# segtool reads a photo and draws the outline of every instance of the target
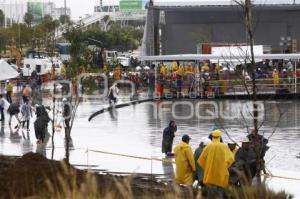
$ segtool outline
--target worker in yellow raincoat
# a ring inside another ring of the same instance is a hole
[[[216,130],[212,132],[212,142],[205,147],[202,153],[197,162],[203,169],[204,171],[204,175],[203,182],[206,186],[210,187],[214,187],[223,189],[227,187],[229,182],[229,172],[228,170],[232,163],[233,163],[234,159],[232,152],[231,152],[226,144],[220,142],[221,136],[221,132],[220,130]]]
[[[238,146],[235,141],[231,140],[230,140],[227,145],[228,145],[229,150],[232,152],[233,156],[234,158],[236,153],[237,152],[239,147]]]
[[[172,71],[177,71],[178,70],[178,66],[176,61],[175,61],[173,62],[172,63]]]
[[[178,67],[177,74],[177,75],[184,76],[185,72],[183,67],[181,65]]]
[[[194,180],[194,172],[196,171],[195,162],[192,150],[189,144],[190,138],[188,135],[183,135],[182,140],[182,142],[177,145],[174,150],[176,169],[176,182],[180,184],[191,185],[193,185],[192,184]]]
[[[188,64],[186,68],[186,73],[189,74],[193,74],[194,72],[193,66],[190,64]]]
[[[206,63],[200,68],[205,72],[209,72],[209,65],[210,64]]]
[[[274,86],[280,85],[279,84],[280,82],[279,75],[276,69],[274,69],[272,75]]]
[[[14,94],[13,95],[13,90],[14,86],[13,81],[9,80],[7,80],[6,83],[6,98],[9,103],[12,103],[12,97]]]
[[[61,72],[60,73],[63,78],[67,77],[66,76],[66,66],[63,64],[61,67]]]
[[[220,72],[220,66],[217,64],[215,64],[214,73],[219,76]]]
[[[162,64],[160,68],[160,73],[165,76],[169,75],[168,74],[168,68],[164,65]]]

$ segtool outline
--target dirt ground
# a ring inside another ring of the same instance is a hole
[[[33,153],[29,153],[20,158],[15,158],[0,156],[0,198],[69,198],[88,198],[87,195],[91,198],[145,198],[146,194],[148,198],[160,198],[164,195],[175,192],[172,187],[164,184],[152,181],[148,179],[95,174],[76,169],[73,167],[62,162],[50,160],[39,154]]]
[[[83,198],[94,199],[100,198],[111,199],[154,199],[161,198],[172,199],[176,198],[191,199],[195,198],[200,199],[204,198],[199,190],[180,186],[170,183],[166,183],[160,182],[151,177],[132,176],[128,177],[104,174],[98,174],[76,169],[62,161],[47,160],[44,156],[32,152],[24,155],[20,158],[16,157],[12,157],[0,156],[0,199],[17,199],[21,198],[30,199],[66,199],[79,199]],[[244,198],[259,199],[279,199],[292,198],[287,196],[285,192],[274,193],[263,186],[259,188],[233,189],[228,194],[228,199]]]

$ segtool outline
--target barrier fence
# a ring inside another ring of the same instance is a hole
[[[160,158],[152,158],[140,156],[131,155],[118,153],[104,151],[100,150],[95,150],[86,148],[87,158],[89,158],[89,152],[97,153],[122,157],[137,159],[144,160],[150,160],[152,165],[152,161],[157,161],[165,163],[174,164],[175,164],[175,161],[169,158],[164,159]],[[262,174],[263,176],[277,178],[285,179],[294,180],[300,181],[300,178],[292,177],[282,176],[270,174]],[[88,164],[88,161],[87,159],[87,163]],[[87,165],[87,167],[89,166]]]

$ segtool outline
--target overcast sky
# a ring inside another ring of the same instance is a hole
[[[67,0],[67,7],[70,7],[71,9],[72,19],[76,20],[79,19],[79,16],[83,16],[86,14],[92,14],[94,10],[94,5],[95,5],[101,1],[97,0]],[[50,1],[55,2],[56,6],[59,7],[63,7],[64,5],[64,0],[52,0]],[[44,2],[48,2],[48,0],[44,0]]]

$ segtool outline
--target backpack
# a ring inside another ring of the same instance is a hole
[[[7,110],[8,113],[12,115],[17,114],[20,112],[19,105],[20,104],[15,103],[11,103],[8,109]]]

